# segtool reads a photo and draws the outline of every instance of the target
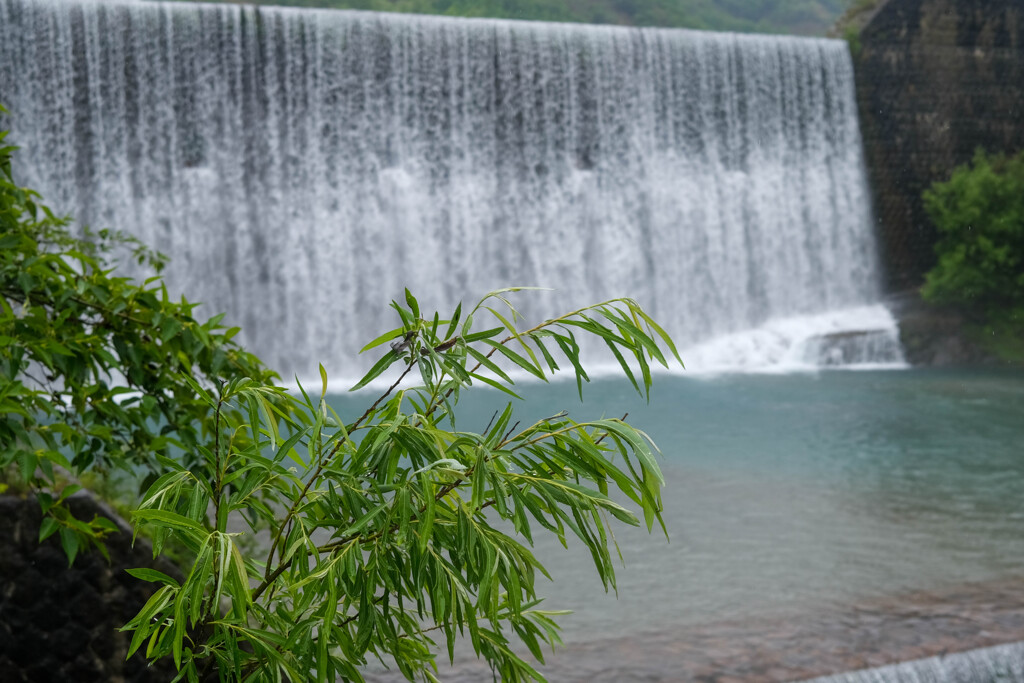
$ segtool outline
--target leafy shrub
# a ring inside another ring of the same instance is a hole
[[[925,209],[940,233],[937,244],[938,264],[927,274],[922,293],[925,299],[935,303],[956,306],[989,318],[1024,307],[1024,152],[1008,159],[1001,155],[991,157],[979,150],[971,164],[958,168],[947,182],[934,184],[924,195]]]
[[[123,253],[159,271],[163,259],[128,237],[109,231],[87,232],[82,240],[69,233],[68,222],[38,203],[38,194],[14,184],[10,162],[14,147],[2,145],[8,132],[0,130],[0,471],[10,482],[37,492],[45,514],[40,538],[59,533],[70,561],[82,546],[98,543],[115,526],[106,519],[76,520],[61,502],[81,487],[75,480],[84,474],[125,472],[149,484],[165,471],[159,456],[185,457],[185,464],[211,431],[213,416],[208,406],[185,379],[183,373],[207,383],[246,377],[266,382],[276,376],[231,340],[238,329],[223,330],[217,317],[202,323],[193,317],[194,303],[171,300],[159,277],[140,284],[113,274],[113,254]]]
[[[856,59],[860,54],[863,48],[859,30],[854,26],[850,25],[843,28],[842,38],[848,43],[851,54]]]
[[[133,631],[131,651],[146,645],[147,658],[170,657],[190,681],[217,675],[231,681],[363,680],[360,671],[370,657],[393,663],[408,679],[436,680],[436,636],[452,658],[457,637],[464,636],[502,681],[543,680],[539,672],[513,649],[516,638],[542,663],[544,646],[558,643],[556,613],[540,609],[535,583],[538,574],[548,574],[529,548],[538,528],[554,534],[564,544],[573,535],[586,547],[606,588],[615,587],[609,518],[637,526],[638,519],[611,496],[613,488],[642,510],[648,530],[661,519],[661,475],[648,437],[618,418],[576,422],[563,413],[523,426],[515,418],[511,401],[480,433],[457,429],[456,410],[466,391],[483,384],[515,396],[512,377],[494,360],[500,359],[542,380],[558,368],[557,356],[574,370],[580,392],[586,378],[574,332],[596,335],[606,341],[636,389],[645,394],[651,384],[650,360],[667,364],[664,348],[676,353],[668,336],[633,302],[624,298],[589,307],[524,330],[516,329],[517,316],[503,290],[488,295],[465,316],[459,306],[451,316],[421,315],[417,300],[407,293],[406,306],[394,302],[402,326],[375,339],[365,350],[391,345],[357,389],[396,364],[401,375],[362,415],[341,417],[327,404],[327,377],[323,370],[319,397],[291,398],[280,389],[241,378],[203,396],[216,416],[213,439],[195,468],[177,467],[152,484],[134,518],[138,524],[155,528],[157,546],[167,536],[191,548],[196,558],[183,583],[148,569],[134,574],[161,585],[151,600],[126,628]],[[269,528],[270,538],[259,559],[242,554],[231,526],[253,533]],[[267,397],[294,402],[291,419],[275,413]],[[499,325],[479,332],[474,323],[491,316]],[[508,307],[505,312],[491,306],[495,299]]]

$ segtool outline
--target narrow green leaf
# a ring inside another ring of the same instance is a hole
[[[634,376],[631,368],[616,345],[609,340],[605,340],[608,347],[616,359],[623,371],[634,388],[637,392],[642,395],[642,392]]]
[[[365,514],[354,524],[343,532],[342,536],[349,536],[360,532],[369,525],[370,522],[389,506],[386,502],[379,505],[369,512]]]
[[[541,380],[548,381],[542,369],[532,364],[527,360],[503,344],[487,340],[486,343],[496,349],[504,356],[520,367]]]
[[[402,336],[407,332],[404,328],[397,328],[379,336],[362,348],[359,353],[362,353],[377,347],[387,342]]]
[[[517,399],[522,400],[522,397],[507,386],[491,378],[475,373],[471,373],[471,377],[507,394]]]
[[[418,319],[420,318],[420,311],[419,306],[417,301],[408,288],[405,288],[405,297],[406,301],[409,306],[412,313],[413,318]]]
[[[624,335],[629,335],[634,339],[648,351],[654,359],[658,360],[665,367],[669,366],[664,356],[653,339],[641,330],[622,312],[616,309],[608,309],[602,311],[608,320],[614,323]]]
[[[355,391],[364,387],[379,376],[391,366],[391,365],[402,357],[394,351],[390,351],[384,355],[358,383],[352,387],[349,391]]]
[[[181,585],[174,579],[168,575],[155,569],[145,568],[134,568],[124,570],[130,575],[144,581],[154,583],[162,583],[173,587],[178,589]]]
[[[459,324],[461,313],[461,301],[457,306],[451,319],[448,327],[444,335],[445,340],[451,339]]]
[[[190,532],[204,538],[207,534],[204,528],[194,521],[177,513],[156,509],[144,509],[133,512],[131,516],[141,523],[146,523],[183,532]]]
[[[510,384],[514,384],[512,378],[506,373],[485,354],[471,347],[467,347],[468,354],[478,362],[481,366],[486,368],[506,382]]]
[[[48,516],[44,518],[44,519],[41,525],[39,535],[39,542],[41,542],[56,532],[59,527],[57,520],[52,517]]]
[[[639,315],[662,340],[672,353],[681,366],[686,368],[672,339],[659,324],[638,306],[632,306],[631,309],[635,314]]]
[[[74,531],[66,527],[60,527],[59,532],[62,546],[68,559],[69,566],[72,565],[79,549],[79,537]]]
[[[486,339],[489,339],[500,334],[505,331],[505,327],[497,327],[482,331],[470,334],[464,334],[464,338],[467,344],[472,343]],[[471,316],[467,321],[468,323],[471,319]]]
[[[268,429],[271,441],[271,448],[276,449],[279,437],[277,420],[269,403],[265,397],[260,394],[256,395],[263,418]]]
[[[578,395],[582,401],[582,383],[584,380],[588,382],[590,381],[579,359],[579,355],[580,349],[571,333],[567,338],[560,335],[554,335],[556,342],[566,357],[573,366],[577,385]]]
[[[484,448],[479,448],[472,475],[472,482],[471,505],[474,510],[479,510],[483,504],[487,479],[487,452]]]

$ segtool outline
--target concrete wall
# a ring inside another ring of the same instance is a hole
[[[1011,153],[1024,149],[1024,0],[889,0],[883,3],[861,33],[861,50],[855,57],[858,97],[865,145],[890,292],[919,286],[924,272],[933,265],[935,232],[922,208],[921,193],[934,181],[947,179],[954,168],[971,160],[976,149]]]

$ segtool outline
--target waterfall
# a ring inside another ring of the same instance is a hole
[[[820,678],[806,683],[1024,683],[1024,642],[1004,645],[912,661],[881,667]]]
[[[368,13],[106,0],[0,0],[0,101],[8,105],[20,183],[40,190],[50,205],[88,225],[123,229],[171,257],[167,283],[243,327],[243,342],[286,376],[313,374],[319,360],[334,374],[354,376],[364,365],[353,358],[363,343],[397,324],[386,304],[409,287],[426,307],[446,309],[503,285],[540,285],[556,291],[523,301],[535,319],[615,296],[633,296],[666,326],[684,349],[740,337],[738,365],[778,364],[806,341],[839,331],[891,332],[892,320],[881,307],[870,308],[871,330],[844,323],[841,311],[869,308],[879,300],[879,278],[847,46],[841,41]],[[787,320],[810,321],[797,336],[771,333]]]

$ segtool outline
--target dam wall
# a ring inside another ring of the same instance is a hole
[[[947,179],[955,168],[970,161],[977,149],[1012,154],[1024,149],[1024,3],[1020,0],[891,0],[881,3],[861,32],[854,60],[858,105],[885,273],[885,286],[889,293],[917,287],[934,262],[935,229],[924,212],[921,195],[933,182]]]

